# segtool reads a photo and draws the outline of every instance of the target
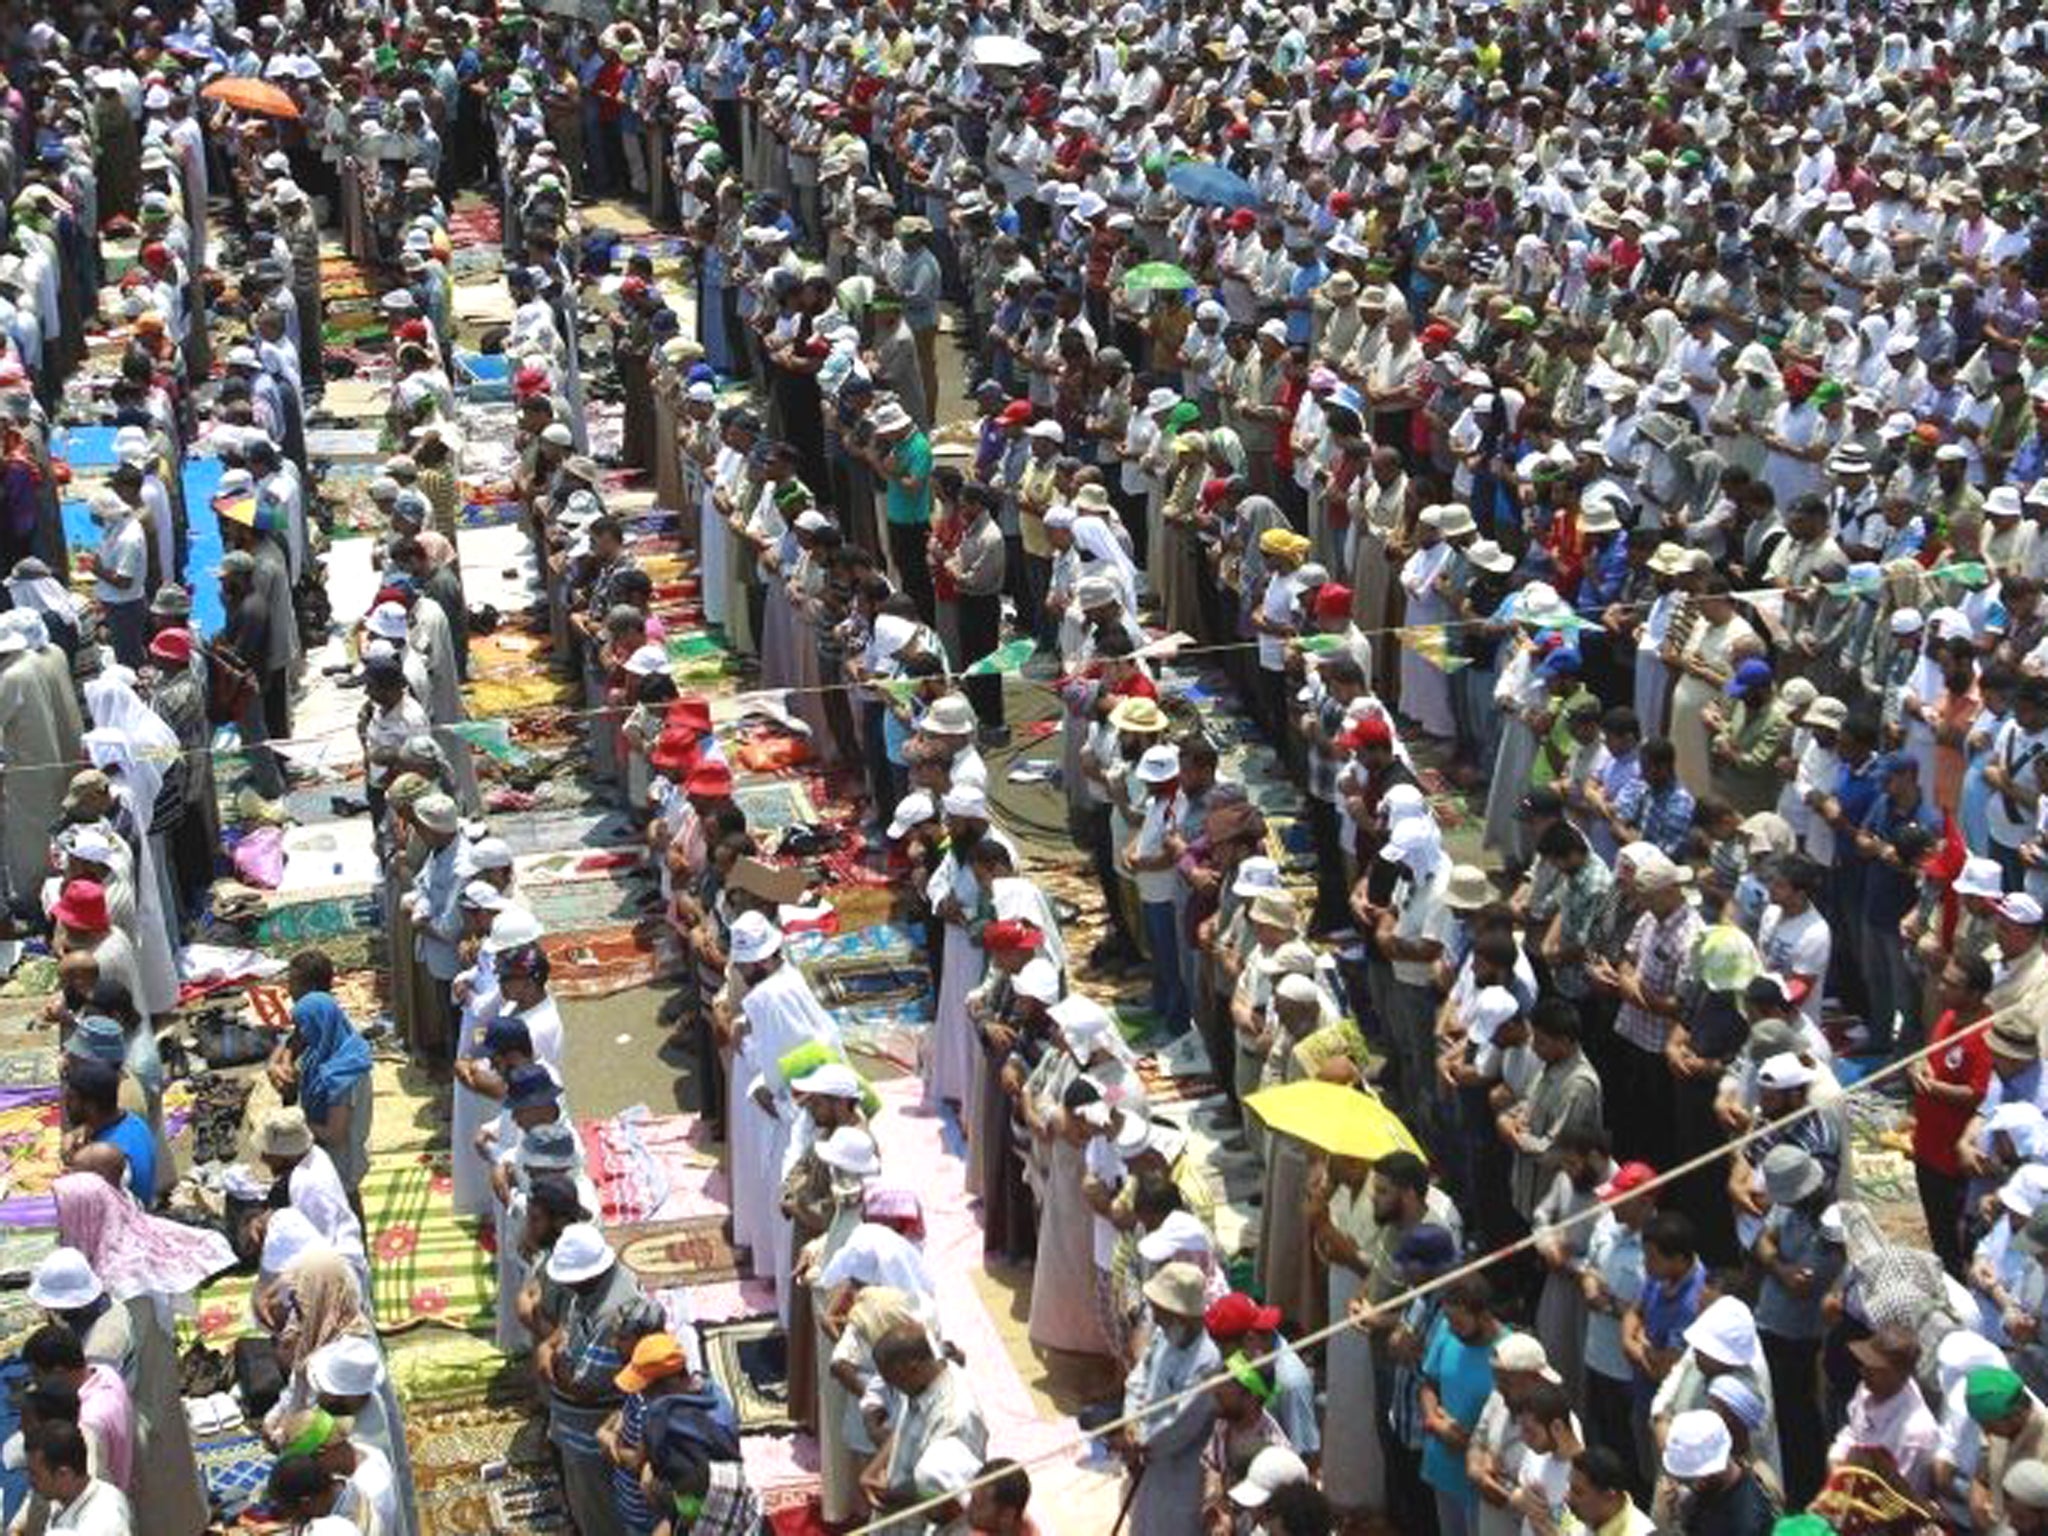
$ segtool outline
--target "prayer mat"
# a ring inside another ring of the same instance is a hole
[[[814,940],[792,939],[789,952],[805,975],[820,1003],[829,1009],[849,1009],[857,1014],[886,1009],[892,1016],[926,1017],[930,1011],[930,970],[914,933],[898,925],[875,925]]]
[[[389,1366],[396,1397],[409,1418],[420,1415],[433,1416],[486,1409],[500,1410],[532,1407],[533,1383],[529,1362],[506,1355],[487,1340],[476,1336],[441,1333],[412,1340],[390,1351]]]
[[[681,1115],[656,1116],[637,1106],[607,1119],[586,1121],[577,1126],[586,1154],[586,1171],[600,1193],[600,1224],[612,1226],[726,1215],[729,1189],[715,1157],[699,1144],[705,1133],[700,1117]]]
[[[523,1469],[548,1459],[544,1417],[529,1404],[462,1410],[437,1410],[421,1414],[407,1413],[408,1443],[417,1482],[422,1490],[476,1478],[479,1468],[492,1463],[521,1464]]]
[[[51,956],[30,956],[21,960],[4,984],[0,984],[0,997],[15,998],[44,998],[58,989],[58,962]]]
[[[544,1461],[530,1456],[515,1466],[499,1465],[508,1459],[502,1455],[479,1457],[440,1475],[431,1486],[420,1470],[421,1436],[416,1429],[410,1436],[417,1488],[417,1536],[509,1536],[513,1533],[567,1533],[570,1529],[557,1475]]]
[[[619,1257],[648,1291],[737,1279],[740,1269],[736,1252],[724,1237],[725,1217],[707,1216],[681,1221],[614,1227],[604,1233]]]
[[[235,1340],[253,1334],[256,1330],[249,1310],[255,1282],[254,1274],[227,1273],[207,1282],[197,1295],[198,1311],[192,1318],[179,1320],[177,1337],[181,1348],[196,1341],[214,1348],[225,1348]]]
[[[193,1448],[211,1506],[218,1516],[233,1521],[249,1506],[262,1498],[275,1459],[259,1435],[239,1430],[222,1437],[202,1441]]]
[[[787,1340],[776,1317],[767,1317],[707,1328],[702,1332],[706,1367],[735,1403],[742,1434],[794,1428],[789,1414]]]
[[[413,1156],[446,1144],[450,1122],[446,1091],[428,1074],[401,1057],[378,1057],[373,1065],[374,1106],[368,1148],[374,1163],[394,1155]]]
[[[653,876],[645,872],[608,870],[589,878],[553,881],[521,888],[528,907],[549,934],[602,931],[631,925],[659,908],[659,891]]]
[[[374,895],[322,897],[280,904],[271,908],[257,924],[255,945],[268,951],[289,953],[305,947],[325,947],[343,937],[366,935],[378,929],[383,921],[381,906]]]
[[[30,1228],[0,1226],[0,1286],[17,1287],[26,1285],[35,1266],[58,1246],[55,1228]]]
[[[549,934],[541,940],[552,967],[549,984],[552,993],[561,997],[584,999],[611,997],[633,988],[647,986],[673,973],[680,957],[674,945],[663,942],[669,931],[656,920],[648,920],[636,925],[599,930]]]
[[[448,1151],[442,1150],[374,1159],[361,1187],[373,1279],[373,1308],[380,1331],[390,1333],[430,1322],[469,1330],[485,1324],[495,1312],[496,1270],[473,1222],[454,1215]]]
[[[819,819],[817,807],[806,787],[798,782],[776,780],[737,785],[733,793],[734,803],[745,813],[749,829],[757,835],[778,832],[789,827],[815,825]]]
[[[59,1091],[53,1087],[0,1088],[0,1172],[10,1196],[45,1195],[62,1171],[60,1152],[60,1120]],[[46,1080],[53,1069],[46,1050],[40,1071]],[[10,1064],[19,1053],[0,1054],[0,1064]]]

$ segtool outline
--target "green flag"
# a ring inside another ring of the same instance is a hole
[[[1005,675],[1018,673],[1035,652],[1036,642],[1030,638],[1019,638],[1002,645],[995,651],[969,665],[961,676]]]

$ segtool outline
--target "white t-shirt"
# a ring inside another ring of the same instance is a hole
[[[1292,574],[1276,574],[1269,580],[1260,604],[1260,613],[1269,624],[1292,625],[1296,619],[1296,581]],[[1261,631],[1258,637],[1259,662],[1263,670],[1278,672],[1284,670],[1286,642],[1284,638]]]
[[[1090,1140],[1084,1150],[1084,1172],[1114,1193],[1126,1176],[1125,1165],[1111,1138],[1098,1135]],[[1098,1214],[1091,1217],[1092,1256],[1094,1267],[1106,1273],[1111,1267],[1120,1233],[1114,1224]]]
[[[1810,907],[1804,912],[1788,918],[1777,904],[1767,906],[1759,922],[1757,942],[1765,970],[1786,977],[1807,977],[1812,983],[1801,1005],[1802,1015],[1818,1027],[1831,952],[1831,933],[1828,923],[1818,910]]]
[[[1563,1529],[1566,1515],[1565,1496],[1570,1479],[1571,1459],[1553,1454],[1538,1454],[1525,1449],[1516,1474],[1517,1490],[1539,1492],[1550,1514],[1549,1530]],[[1520,1525],[1520,1536],[1537,1536],[1538,1527],[1525,1516]],[[1575,1415],[1571,1421],[1574,1438],[1580,1434]]]
[[[1136,836],[1136,852],[1141,859],[1155,858],[1163,852],[1167,835],[1178,827],[1184,798],[1177,792],[1169,797],[1148,796],[1145,802],[1144,818]],[[1147,904],[1172,902],[1178,894],[1178,873],[1172,866],[1158,869],[1139,869],[1133,871],[1140,902]]]
[[[99,571],[118,575],[130,583],[124,588],[117,588],[104,579],[95,579],[94,595],[101,604],[138,603],[145,599],[144,580],[147,570],[147,538],[142,526],[134,517],[128,517],[106,530],[97,551],[97,563]]]
[[[1403,940],[1433,940],[1441,944],[1447,942],[1456,918],[1445,899],[1451,865],[1448,857],[1439,857],[1434,867],[1425,875],[1410,874],[1397,916],[1396,935]],[[1395,960],[1391,962],[1394,979],[1406,985],[1428,987],[1434,984],[1433,961]]]
[[[2029,732],[2022,728],[2016,719],[2009,719],[2000,727],[1992,748],[1990,762],[2001,767],[2016,785],[2032,786],[2031,776],[2043,753],[2048,750],[2048,730]],[[2003,847],[2017,848],[2034,834],[2033,817],[2023,809],[2016,811],[2003,794],[1993,793],[1987,801],[1988,826],[1993,839]]]

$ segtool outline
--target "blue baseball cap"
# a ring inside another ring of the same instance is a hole
[[[1881,777],[1888,777],[1895,773],[1911,771],[1917,775],[1920,766],[1917,758],[1908,752],[1896,751],[1881,755],[1874,766],[1876,774]]]
[[[515,1068],[507,1076],[505,1108],[516,1111],[559,1102],[561,1091],[549,1069],[534,1061]]]
[[[533,1048],[530,1032],[524,1021],[517,1018],[499,1017],[492,1020],[485,1029],[482,1041],[482,1053],[487,1056],[496,1056],[512,1050],[530,1054]]]
[[[1436,1225],[1422,1225],[1415,1228],[1402,1239],[1394,1255],[1395,1263],[1404,1270],[1440,1272],[1455,1262],[1458,1255],[1456,1240],[1447,1228]]]
[[[1581,671],[1581,658],[1577,652],[1569,649],[1559,649],[1545,656],[1539,668],[1539,675],[1546,679],[1565,677],[1577,677]]]
[[[1741,663],[1735,670],[1724,689],[1727,696],[1736,697],[1760,687],[1768,686],[1773,679],[1773,673],[1769,663],[1761,659],[1752,658]]]

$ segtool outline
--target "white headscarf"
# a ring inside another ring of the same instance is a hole
[[[992,882],[991,897],[996,919],[1003,921],[1026,921],[1041,932],[1044,938],[1044,956],[1064,974],[1068,963],[1067,951],[1055,912],[1045,895],[1033,881],[1019,877],[1004,877]]]
[[[898,1290],[915,1301],[929,1302],[935,1299],[934,1285],[919,1248],[890,1227],[875,1223],[864,1223],[856,1227],[825,1266],[819,1279],[828,1291],[854,1281],[863,1286],[885,1286]]]
[[[175,732],[134,691],[131,676],[123,669],[109,669],[100,677],[86,683],[84,691],[94,727],[82,738],[95,767],[118,770],[134,795],[138,820],[147,821],[169,766],[180,756],[181,744]]]
[[[61,583],[50,575],[26,577],[9,576],[5,583],[10,598],[17,612],[51,615],[73,625],[78,619],[74,601]]]
[[[1072,526],[1074,546],[1080,558],[1082,575],[1103,574],[1116,581],[1125,612],[1135,614],[1137,605],[1134,563],[1104,519],[1097,515],[1076,516]]]

